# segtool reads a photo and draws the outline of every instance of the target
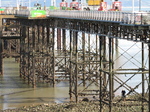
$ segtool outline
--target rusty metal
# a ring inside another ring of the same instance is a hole
[[[103,106],[102,102],[103,98],[103,94],[102,93],[103,89],[102,86],[103,88],[102,82],[103,84],[102,75],[103,75],[102,71],[100,71],[99,77],[100,81],[99,79],[100,82],[100,86],[99,91],[100,89],[99,96],[100,108],[100,112],[102,112]],[[104,57],[102,57],[103,43],[104,42],[101,36],[99,36],[99,53],[100,63],[99,61],[101,70],[102,68],[103,68],[102,63],[102,58]]]
[[[0,75],[3,75],[3,59],[2,52],[3,54],[3,49],[4,45],[3,47],[3,42],[1,38],[2,34],[2,19],[0,17]]]
[[[148,51],[150,57],[150,45],[148,45]],[[148,101],[150,101],[150,93],[149,91],[148,97]],[[150,112],[150,103],[148,103],[148,108]],[[150,83],[148,85],[148,89],[150,92]],[[149,58],[149,62],[148,65],[149,63],[149,68],[150,68],[150,60]],[[149,77],[150,77],[150,69],[149,70],[149,75],[148,73]],[[149,83],[150,82],[150,78],[149,79]]]
[[[145,98],[145,93],[144,95],[145,91],[145,84],[144,79],[145,81],[145,76],[144,75],[146,74],[142,73],[142,95],[142,99],[144,98]],[[142,52],[142,56],[141,54],[142,62],[142,72],[144,71],[144,44],[142,43],[141,47],[142,45],[142,50],[141,48]],[[144,112],[144,101],[142,100],[142,108],[141,107],[142,112]]]
[[[2,39],[0,37],[0,75],[4,74],[3,73],[3,58],[2,54],[3,50]]]
[[[20,29],[19,24],[20,24],[15,18],[14,20],[14,16],[9,16],[3,15],[2,17],[1,15],[0,22],[0,73],[2,76],[3,72],[3,58],[7,57],[7,58],[11,57],[15,58],[17,62],[19,61],[20,45]]]
[[[113,83],[112,78],[113,80],[112,67],[112,62],[113,64],[112,55],[112,40],[113,39],[109,38],[109,75],[108,73],[109,77],[108,75],[109,79],[109,108],[110,110],[108,111],[112,112],[112,105],[113,107],[112,103],[113,95],[112,97],[113,93]]]

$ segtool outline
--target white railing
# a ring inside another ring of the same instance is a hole
[[[16,15],[19,16],[26,16],[30,17],[31,15],[30,14],[30,10],[16,10]]]
[[[123,22],[129,24],[140,24],[145,25],[146,24],[150,24],[150,13],[148,12],[141,12],[129,13],[125,13],[124,11],[124,13],[123,16],[124,14],[123,18]]]
[[[150,12],[134,12],[136,13],[128,12],[112,11],[85,11],[73,10],[69,11],[71,10],[46,10],[46,16],[49,17],[56,17],[67,18],[82,19],[91,20],[100,21],[104,21],[119,22],[123,24],[150,24]],[[31,16],[30,11],[31,10],[11,10],[13,9],[6,10],[6,8],[3,14],[13,14],[19,16],[26,16],[30,17]]]
[[[54,10],[56,11],[52,10],[54,11],[48,11],[47,13],[48,15],[46,16],[51,17],[56,17],[69,18],[82,19],[95,20],[102,21],[106,21],[119,22],[125,24],[150,24],[150,13],[146,12],[137,12],[133,13],[131,12],[127,12],[111,11],[76,11],[60,10]]]
[[[55,11],[49,11],[48,16],[51,17],[64,17],[69,18],[84,19],[96,20],[111,21],[116,21],[121,22],[123,17],[123,13],[122,12],[118,12],[104,11],[106,12],[98,11],[69,11],[57,10]]]
[[[6,9],[5,8],[4,13],[1,14],[11,15],[15,15],[16,14],[16,10],[14,9]]]

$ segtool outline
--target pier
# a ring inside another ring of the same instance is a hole
[[[48,83],[54,86],[61,81],[65,81],[69,82],[69,90],[70,100],[78,102],[81,98],[88,97],[97,97],[97,99],[100,103],[101,112],[103,105],[108,105],[110,112],[112,112],[114,106],[118,106],[123,99],[116,101],[113,100],[117,91],[124,88],[128,91],[127,95],[135,94],[141,97],[135,101],[141,102],[140,104],[142,112],[144,112],[145,105],[150,106],[150,98],[149,90],[150,90],[149,81],[149,73],[150,63],[149,59],[150,47],[149,41],[150,37],[150,14],[148,13],[115,12],[115,11],[110,12],[90,11],[47,11],[46,17],[34,18],[30,16],[30,10],[21,10],[11,14],[11,16],[7,14],[5,15],[1,15],[1,22],[0,53],[0,74],[3,75],[3,58],[8,57],[14,57],[20,64],[20,77],[27,81],[27,84],[31,84],[35,88],[38,83]],[[121,56],[125,56],[128,50],[133,48],[133,45],[126,50],[123,49],[122,53],[116,57],[118,48],[124,47],[119,45],[118,40],[129,41],[135,43],[140,43],[139,50],[140,48],[140,59],[136,60],[136,54],[128,58],[126,62],[122,62],[119,68],[115,66],[116,62]],[[127,82],[136,76],[139,76],[139,83],[134,85]],[[145,66],[145,51],[148,52],[148,67]],[[134,65],[131,69],[130,66],[123,66],[130,61]],[[118,77],[122,75],[129,75],[126,80]],[[130,60],[134,59],[140,63],[139,66]],[[91,85],[96,85],[98,88],[90,88]],[[139,86],[142,88],[140,92],[136,90]],[[80,86],[84,86],[84,89],[80,90]],[[115,83],[117,83],[118,87],[114,87]],[[130,99],[130,101],[134,101],[135,99]],[[131,105],[123,105],[127,107]],[[137,104],[133,104],[134,107]]]

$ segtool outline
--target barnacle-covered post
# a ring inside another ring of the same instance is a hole
[[[85,74],[86,76],[85,71],[85,65],[86,67],[85,62],[85,34],[86,33],[82,32],[82,46],[83,58],[83,62],[84,62],[82,66],[83,67],[82,71],[83,69],[83,85],[84,87],[86,83],[85,80]]]
[[[55,85],[55,28],[52,28],[52,51],[53,53],[52,57],[53,55],[52,60],[53,60],[52,64],[53,68],[52,66],[53,70],[52,72],[53,78],[53,88]]]
[[[112,97],[113,91],[113,89],[112,91],[113,87],[113,82],[112,69],[112,40],[113,39],[109,38],[109,112],[112,112],[112,99],[113,95]]]
[[[72,96],[73,92],[72,93],[73,88],[72,90],[73,86],[73,82],[72,84],[73,79],[72,74],[73,74],[72,67],[72,56],[73,52],[72,54],[73,50],[73,47],[72,49],[73,45],[73,44],[72,40],[73,41],[72,37],[72,33],[71,29],[69,33],[70,37],[70,72],[69,77],[70,75],[69,82],[69,90],[70,100],[72,100]]]
[[[148,103],[148,108],[150,112],[150,44],[148,44],[148,48],[149,52],[148,50],[149,54],[149,81],[148,86],[149,94],[148,98],[149,96]]]
[[[2,54],[3,50],[2,45],[2,39],[0,37],[0,75],[4,74],[3,73],[3,67]],[[1,31],[1,30],[0,29],[0,31]],[[1,34],[0,33],[0,35],[1,35]]]
[[[0,75],[4,74],[3,73],[3,60],[2,62],[3,58],[2,55],[3,49],[2,38],[1,40],[2,34],[2,19],[0,17]]]

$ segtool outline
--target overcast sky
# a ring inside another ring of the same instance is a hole
[[[51,0],[4,0],[0,0],[1,2],[1,6],[4,6],[13,7],[17,6],[17,2],[21,4],[21,5],[28,6],[29,6],[29,1],[30,1],[32,7],[35,3],[39,2],[38,3],[42,4],[43,7],[44,5],[44,1],[45,1],[45,5],[48,7],[49,6],[51,6]],[[132,1],[134,1],[135,8],[136,7],[140,6],[139,5],[139,0],[119,0],[122,2],[122,6],[125,7],[132,7]],[[150,0],[141,0],[141,6],[144,7],[150,7]],[[114,0],[105,0],[105,3],[106,1],[108,5],[111,5],[111,2]],[[59,5],[59,3],[63,0],[56,0],[56,2],[57,8]],[[68,1],[69,3],[73,0],[65,0]],[[75,0],[77,1],[79,0]]]

